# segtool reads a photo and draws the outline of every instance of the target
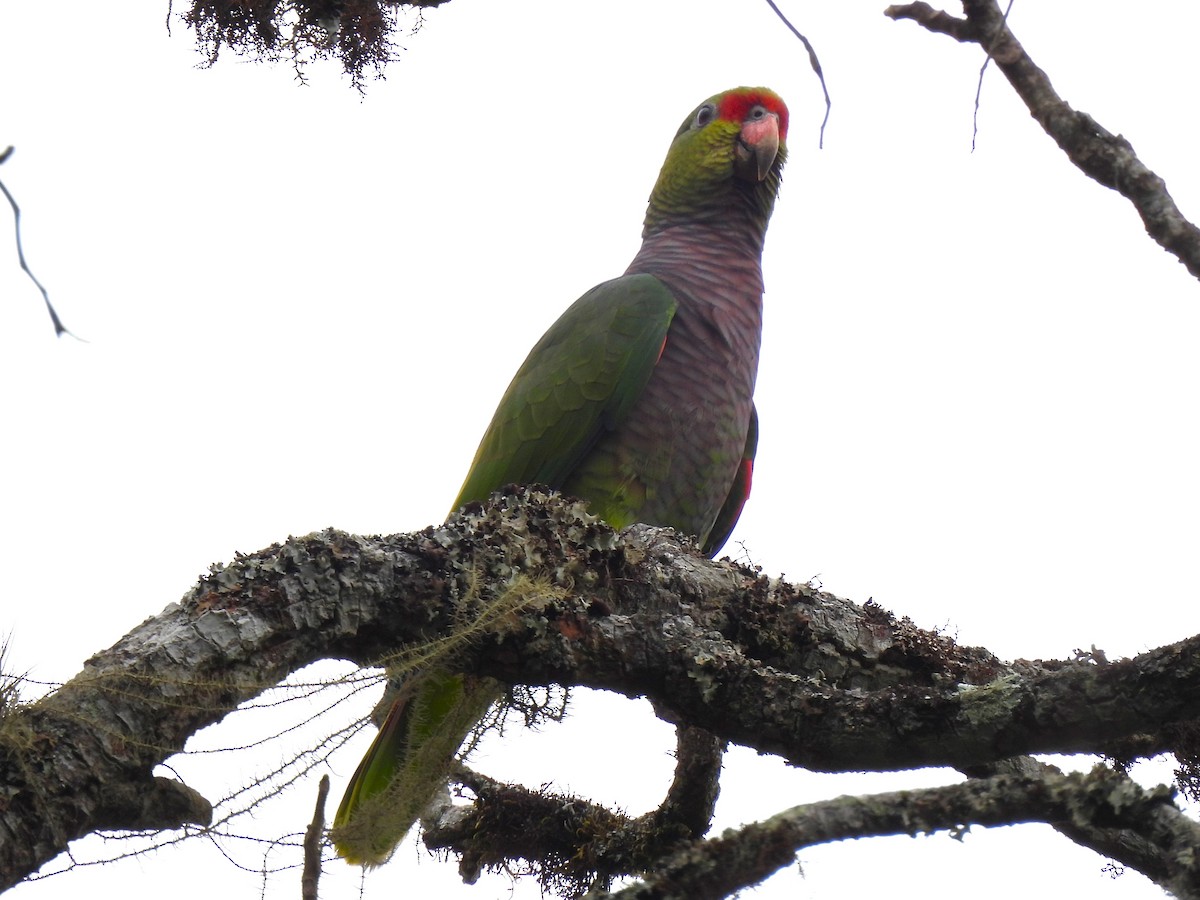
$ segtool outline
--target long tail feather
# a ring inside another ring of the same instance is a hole
[[[351,780],[337,812],[331,835],[338,853],[350,863],[371,867],[385,863],[447,778],[451,762],[468,734],[501,693],[501,685],[493,680],[434,672],[415,675],[406,681],[374,741]]]

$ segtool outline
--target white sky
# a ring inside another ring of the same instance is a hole
[[[979,51],[882,16],[883,3],[784,4],[821,53],[835,105],[823,152],[815,148],[822,101],[802,49],[762,2],[452,2],[432,12],[384,81],[360,99],[332,64],[313,67],[303,89],[289,71],[227,58],[203,71],[189,31],[164,31],[165,4],[0,3],[0,144],[18,148],[0,174],[23,206],[26,254],[70,328],[90,341],[55,340],[36,291],[20,271],[0,225],[1,539],[6,558],[0,629],[13,635],[12,667],[48,681],[70,678],[86,657],[180,596],[209,563],[328,525],[359,532],[407,531],[442,519],[498,397],[533,340],[579,293],[623,270],[637,246],[645,200],[677,123],[706,95],[742,83],[771,85],[791,104],[790,160],[765,255],[767,317],[758,398],[763,427],[753,497],[735,537],[764,569],[884,606],[1008,658],[1062,657],[1094,643],[1116,658],[1196,633],[1194,554],[1200,539],[1200,439],[1195,422],[1200,294],[1196,280],[1148,239],[1129,204],[1074,171],[993,70],[984,84],[978,151],[969,153]],[[1194,103],[1200,8],[1176,2],[1140,18],[1112,0],[1017,3],[1012,26],[1067,100],[1128,137],[1194,221],[1200,212]],[[1105,900],[1162,896],[1135,873],[1110,881],[1099,858],[1038,826],[816,848],[751,897],[804,898],[1082,893]],[[640,703],[587,696],[567,726],[506,738],[477,761],[489,773],[576,790],[639,812],[661,796],[671,769],[669,732]],[[256,897],[264,884],[203,842],[18,888],[19,900],[120,891],[126,897]],[[801,774],[741,751],[727,764],[718,828],[837,794],[954,780],[953,772],[854,778]],[[410,842],[392,865],[366,878],[364,896],[510,897],[503,876],[469,889]],[[286,757],[288,744],[188,768],[190,783],[214,799]],[[316,778],[238,827],[271,840],[303,826],[310,814]],[[322,883],[325,900],[358,896],[358,876],[337,865]],[[332,762],[336,798],[365,744],[366,735]],[[207,735],[208,747],[242,743],[247,713]],[[299,874],[292,870],[266,879],[266,897],[296,896]],[[250,870],[263,866],[263,848],[230,842],[228,852]],[[127,849],[88,840],[75,848],[80,860]],[[295,851],[274,850],[271,864],[295,861]],[[284,708],[281,729],[305,713]],[[335,710],[328,731],[355,714]]]

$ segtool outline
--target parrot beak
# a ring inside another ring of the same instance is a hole
[[[734,171],[737,176],[745,180],[761,182],[766,178],[778,154],[780,142],[778,116],[774,113],[769,113],[763,117],[746,121],[743,125],[735,149]]]

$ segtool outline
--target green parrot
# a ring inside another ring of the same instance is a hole
[[[589,291],[564,312],[529,353],[500,402],[453,507],[480,500],[509,483],[539,483],[585,500],[591,511],[618,529],[640,521],[698,536],[705,553],[713,556],[729,537],[749,493],[759,425],[753,403],[761,330],[762,296],[761,252],[786,156],[788,108],[773,90],[741,87],[711,97],[693,111],[678,129],[648,203],[641,248],[624,274]],[[449,766],[467,734],[503,692],[498,682],[446,672],[422,670],[407,675],[375,740],[354,775],[335,817],[332,837],[340,855],[352,863],[370,866],[384,863],[447,778]]]

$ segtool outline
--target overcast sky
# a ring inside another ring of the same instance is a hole
[[[6,558],[0,629],[12,635],[11,667],[48,682],[68,679],[88,656],[179,597],[210,563],[328,525],[363,533],[406,531],[442,520],[506,381],[544,328],[585,289],[622,271],[637,248],[645,200],[677,124],[702,98],[737,84],[769,84],[791,104],[790,160],[765,251],[766,319],[758,398],[762,429],[754,495],[729,548],[774,573],[882,606],[1007,658],[1063,657],[1094,644],[1116,658],[1195,634],[1200,495],[1195,394],[1200,378],[1200,285],[1148,238],[1131,206],[1074,170],[992,70],[984,82],[977,151],[970,150],[979,50],[883,17],[883,3],[784,3],[821,54],[834,104],[824,151],[816,148],[823,101],[802,49],[762,1],[452,2],[403,37],[401,59],[361,99],[333,64],[313,66],[301,87],[288,66],[253,65],[228,54],[207,70],[181,22],[166,31],[166,3],[0,2],[0,143],[17,149],[0,174],[23,206],[26,254],[70,328],[88,341],[58,340],[0,225],[0,405],[5,463],[0,469],[0,535]],[[1114,0],[1015,4],[1012,27],[1067,100],[1127,137],[1194,221],[1200,213],[1195,95],[1200,7],[1174,2],[1138,18]],[[1136,873],[1110,880],[1100,858],[1038,826],[814,848],[753,897],[928,896],[1081,893],[1106,900],[1161,896]],[[581,695],[570,723],[495,743],[476,762],[490,774],[569,789],[639,812],[658,801],[671,773],[671,734],[641,702]],[[204,840],[17,888],[18,900],[119,892],[128,897],[296,896],[296,870],[262,878],[256,870],[296,863],[295,849]],[[734,751],[723,783],[718,828],[839,794],[956,780],[948,771],[865,777],[815,776]],[[365,879],[364,896],[510,897],[506,876],[471,889],[409,841],[393,864]],[[339,795],[370,735],[364,735],[294,791],[230,828],[270,840],[304,827],[323,770]],[[216,800],[295,752],[281,741],[247,752],[177,760],[192,786]],[[284,728],[313,711],[294,703],[280,711],[236,714],[196,746],[237,746],[267,721]],[[339,864],[322,882],[325,900],[358,897],[359,877]],[[75,846],[77,860],[108,858],[133,847],[92,839]],[[371,705],[373,692],[320,723],[333,732]]]

